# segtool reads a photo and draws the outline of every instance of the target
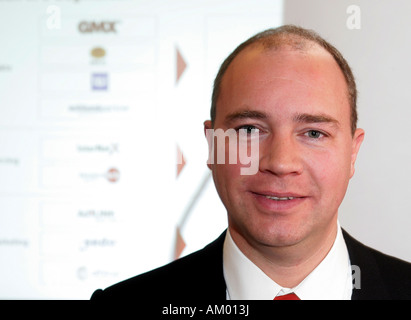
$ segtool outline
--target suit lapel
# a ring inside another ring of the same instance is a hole
[[[347,246],[351,264],[353,267],[353,289],[352,300],[376,300],[389,298],[389,295],[384,285],[379,267],[372,253],[372,250],[351,237],[344,229],[343,231],[344,240]]]

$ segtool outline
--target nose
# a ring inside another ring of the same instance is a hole
[[[263,173],[270,173],[280,177],[288,175],[298,175],[302,173],[303,169],[303,164],[302,160],[304,155],[301,149],[299,149],[298,144],[292,137],[277,136],[277,137],[272,136],[272,138],[260,144],[260,154],[259,171]]]

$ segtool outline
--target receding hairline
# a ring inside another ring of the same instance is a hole
[[[251,43],[243,49],[250,48],[259,46],[266,50],[282,50],[287,49],[304,53],[307,52],[316,47],[322,48],[322,46],[313,39],[309,38],[306,38],[301,35],[292,33],[280,33],[278,34],[268,35]]]

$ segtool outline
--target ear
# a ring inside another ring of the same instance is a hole
[[[213,136],[209,134],[211,129],[212,129],[212,124],[211,120],[208,120],[204,122],[204,133],[206,137],[208,145],[209,153],[208,151],[209,157],[207,161],[207,165],[210,170],[212,169],[211,163],[212,163],[211,158],[209,158],[213,156],[213,140],[212,142]]]
[[[206,136],[206,130],[208,129],[212,129],[212,124],[211,120],[208,120],[204,121],[204,132]]]
[[[354,134],[352,142],[351,157],[351,167],[350,177],[351,179],[355,172],[355,164],[360,147],[364,139],[365,133],[363,129],[356,129],[355,133]]]

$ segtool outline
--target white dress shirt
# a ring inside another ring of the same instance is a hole
[[[300,284],[293,288],[283,288],[270,278],[241,252],[233,240],[228,229],[225,239],[223,253],[223,263],[224,275],[227,287],[227,300],[273,300],[277,295],[281,295],[293,292],[302,300],[350,300],[352,293],[352,275],[351,266],[347,249],[340,226],[338,223],[338,229],[335,241],[331,249],[325,258],[321,262]]]

